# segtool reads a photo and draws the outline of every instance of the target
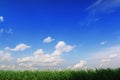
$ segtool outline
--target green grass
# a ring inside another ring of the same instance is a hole
[[[116,69],[104,69],[88,70],[71,70],[55,71],[48,71],[50,70],[46,71],[14,71],[0,70],[0,80],[120,80],[120,68]]]

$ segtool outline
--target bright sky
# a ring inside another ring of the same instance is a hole
[[[2,0],[0,3],[0,69],[71,69],[100,68],[115,68],[120,67],[120,0]]]

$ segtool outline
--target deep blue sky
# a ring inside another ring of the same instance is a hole
[[[13,48],[16,46],[21,43],[31,46],[31,49],[27,50],[22,53],[23,52],[11,52],[11,55],[15,57],[15,59],[16,59],[23,56],[22,55],[26,56],[31,55],[38,49],[40,48],[44,49],[47,54],[51,53],[54,51],[55,47],[54,47],[59,41],[63,41],[67,44],[74,45],[74,49],[70,52],[70,55],[65,54],[61,56],[66,59],[69,64],[69,59],[75,60],[73,62],[79,62],[80,59],[85,59],[86,55],[94,53],[98,51],[103,50],[110,47],[115,46],[120,44],[120,1],[118,0],[110,0],[112,1],[106,0],[2,0],[0,3],[0,14],[4,19],[5,20],[0,20],[0,50],[4,50],[5,47],[10,46],[8,47]],[[45,44],[43,41],[44,39],[48,37],[48,36],[54,39],[53,43]],[[8,33],[8,32],[11,28],[12,33]],[[89,59],[87,56],[86,60]]]

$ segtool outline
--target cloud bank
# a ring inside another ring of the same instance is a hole
[[[43,49],[39,49],[34,52],[32,56],[22,57],[24,58],[18,58],[17,61],[18,65],[22,67],[28,67],[32,68],[43,67],[47,67],[47,68],[61,65],[61,64],[66,60],[61,57],[61,55],[65,53],[69,52],[73,50],[74,46],[68,45],[63,41],[60,41],[56,44],[55,49],[53,52],[54,53],[48,54],[44,53]]]

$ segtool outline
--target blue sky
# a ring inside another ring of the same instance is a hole
[[[120,22],[119,24],[120,18],[120,0],[64,0],[28,0],[3,0],[0,4],[0,69],[49,69],[47,68],[54,69],[73,69],[96,68],[106,68],[108,67],[113,68],[120,67],[119,60],[120,62]]]

